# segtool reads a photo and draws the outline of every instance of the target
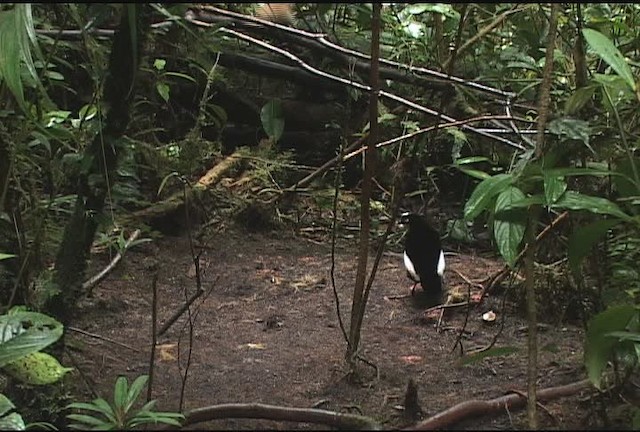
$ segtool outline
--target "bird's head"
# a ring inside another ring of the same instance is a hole
[[[403,212],[400,216],[399,221],[399,225],[402,229],[403,228],[407,227],[414,218],[416,218],[416,215],[411,213],[412,212]]]

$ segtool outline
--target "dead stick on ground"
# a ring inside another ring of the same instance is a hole
[[[66,329],[78,333],[97,339],[112,343],[136,352],[142,352],[134,347],[128,345],[103,336],[82,330],[71,326],[67,326]]]
[[[185,413],[186,419],[183,426],[188,426],[216,419],[233,418],[241,418],[264,419],[280,421],[299,422],[322,424],[348,430],[381,430],[380,425],[370,418],[358,415],[341,413],[325,410],[309,408],[294,408],[255,403],[230,403],[195,409]]]
[[[556,424],[556,425],[560,425],[558,420],[549,410],[546,406],[539,401],[538,402],[537,400],[536,405],[544,411]],[[527,396],[525,392],[522,392],[518,390],[513,390],[513,389],[508,392],[509,393],[517,394],[526,400]]]
[[[156,358],[155,354],[157,343],[157,307],[158,303],[157,298],[158,266],[156,260],[153,267],[152,292],[151,322],[151,335],[152,337],[150,355],[147,392],[147,403],[151,401],[152,395],[153,382],[155,374],[154,372],[155,358]]]
[[[509,394],[490,400],[471,400],[463,402],[437,414],[430,418],[417,424],[402,430],[432,430],[448,428],[461,421],[474,417],[490,413],[499,413],[505,410],[510,410],[525,407],[526,399],[517,394]],[[587,379],[567,385],[538,390],[537,397],[538,401],[547,401],[563,397],[571,396],[593,388],[589,380]]]
[[[509,266],[505,265],[496,275],[490,278],[488,284],[481,293],[479,304],[481,303],[485,295],[498,284],[503,281],[505,277],[509,274],[510,270]],[[535,242],[537,243],[549,233],[554,228],[568,216],[569,212],[565,211],[559,215],[546,227],[536,236]],[[528,243],[516,258],[515,262],[516,264],[520,261],[527,251],[529,247]]]
[[[135,241],[140,234],[140,230],[136,229],[127,240],[124,245],[122,249],[104,269],[100,272],[91,278],[87,281],[83,283],[82,287],[83,291],[87,291],[90,293],[93,288],[101,281],[105,278],[108,273],[115,268],[133,241]]]
[[[199,289],[199,290],[192,295],[192,296],[160,329],[157,336],[162,336],[175,322],[193,303],[197,299],[204,293],[204,289]]]

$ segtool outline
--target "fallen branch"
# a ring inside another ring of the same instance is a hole
[[[294,408],[255,403],[230,403],[194,409],[185,414],[186,419],[182,427],[217,419],[234,418],[246,418],[321,424],[347,430],[381,430],[381,426],[371,418],[359,415],[339,413],[331,411],[311,408]]]
[[[306,38],[318,41],[325,46],[341,53],[370,62],[371,56],[367,54],[340,46],[326,39],[324,34],[310,32],[271,22],[251,16],[241,14],[207,5],[208,6],[199,6],[198,9],[224,16],[241,20],[260,24],[266,27],[276,28],[284,32],[297,35]],[[380,63],[396,68],[403,69],[411,73],[430,76],[448,82],[467,86],[486,93],[511,99],[516,95],[511,92],[507,92],[478,83],[460,78],[455,76],[451,76],[445,73],[421,67],[401,63],[381,58]],[[190,10],[185,15],[185,19],[193,18],[195,14],[195,10]],[[198,18],[207,19],[198,14]]]
[[[91,337],[97,339],[105,341],[128,349],[137,352],[142,352],[139,350],[131,346],[103,336],[70,326],[66,326],[67,330],[71,331]]]
[[[241,151],[236,151],[231,155],[227,157],[213,167],[203,176],[196,182],[195,188],[206,188],[210,187],[218,182],[221,178],[223,174],[235,166],[239,161],[243,155]]]
[[[417,424],[402,430],[432,430],[448,428],[461,421],[474,417],[491,413],[499,413],[505,410],[519,409],[525,406],[526,398],[519,393],[513,393],[489,400],[471,400],[463,402],[441,412]],[[586,379],[581,381],[566,385],[544,389],[537,392],[537,399],[540,401],[547,401],[563,397],[571,396],[592,388],[591,380]]]
[[[177,320],[193,303],[197,299],[204,294],[205,290],[201,288],[195,292],[176,313],[163,324],[159,331],[157,336],[162,336]]]
[[[220,27],[217,31],[233,36],[238,39],[243,40],[273,52],[281,55],[290,60],[301,68],[315,75],[368,93],[372,91],[370,86],[366,85],[322,71],[309,65],[299,57],[283,49],[276,47],[271,44],[238,31],[223,27]],[[392,93],[382,90],[377,90],[378,96],[395,101],[400,104],[431,116],[451,122],[458,121],[449,116]],[[512,141],[497,135],[492,134],[464,123],[460,127],[478,134],[521,150],[526,150],[521,145]],[[196,19],[196,14],[190,11],[186,14],[185,19],[196,26],[207,27],[212,27],[212,24]],[[211,11],[211,6],[206,9]]]
[[[243,157],[244,151],[238,150],[221,161],[213,167],[203,176],[197,181],[193,188],[188,190],[188,194],[197,193],[211,187],[219,182],[224,174],[235,166]],[[185,204],[183,190],[177,192],[165,199],[151,206],[133,213],[133,217],[137,219],[147,220],[161,217],[179,209]]]
[[[135,241],[140,234],[140,230],[136,229],[126,241],[123,247],[120,252],[118,252],[111,262],[101,271],[90,279],[83,283],[82,289],[90,294],[92,290],[99,282],[103,280],[110,271],[113,270],[122,258],[131,244]]]

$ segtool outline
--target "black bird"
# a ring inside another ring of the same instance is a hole
[[[399,224],[409,226],[405,240],[404,262],[408,276],[415,282],[410,293],[414,294],[416,285],[420,283],[424,291],[435,304],[442,302],[442,279],[445,268],[445,262],[439,233],[431,226],[423,216],[406,212],[401,215]]]

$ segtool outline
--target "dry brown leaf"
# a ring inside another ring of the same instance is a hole
[[[400,359],[404,362],[408,364],[417,364],[421,362],[422,361],[422,357],[421,356],[413,355],[408,355],[406,356],[401,356]]]
[[[160,361],[176,361],[176,357],[172,351],[177,347],[177,343],[169,343],[167,344],[157,345],[156,348],[158,350]]]

